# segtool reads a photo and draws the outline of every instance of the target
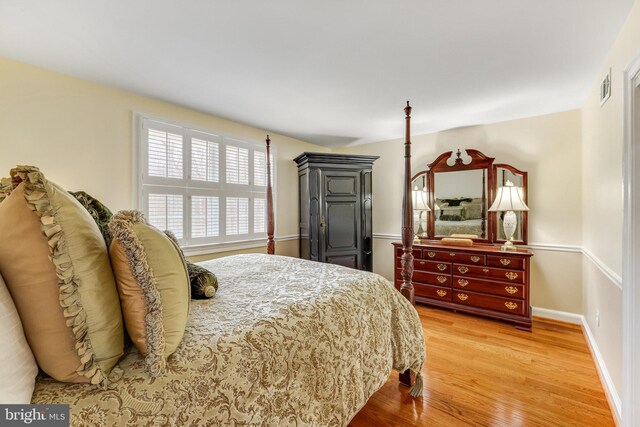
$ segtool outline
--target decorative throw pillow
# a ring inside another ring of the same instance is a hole
[[[192,299],[205,299],[212,298],[216,294],[218,287],[218,281],[216,275],[205,268],[187,261],[191,290]]]
[[[218,280],[214,273],[202,267],[185,260],[188,272],[191,292],[191,298],[196,299],[205,299],[212,298],[218,290]],[[165,233],[175,244],[179,248],[178,240],[172,232],[165,229]],[[184,254],[180,248],[180,251],[184,259]]]
[[[75,199],[60,187],[46,179],[39,169],[29,166],[20,166],[11,170],[12,190],[0,205],[0,269],[20,316],[26,337],[40,368],[56,380],[66,382],[89,382],[106,386],[109,373],[123,352],[122,313],[105,243],[93,219]]]
[[[216,293],[218,286],[217,278],[211,271],[185,260],[189,276],[191,291],[191,297],[194,299],[203,299],[212,298]],[[108,247],[110,247],[112,239],[112,235],[109,229],[108,224],[113,215],[109,208],[87,193],[82,190],[77,192],[70,192],[87,210],[93,218],[100,230]],[[166,230],[165,232],[177,245],[177,240],[170,231]]]
[[[2,345],[0,349],[0,402],[4,404],[30,404],[35,384],[35,380],[38,370],[34,357],[24,335],[21,322],[12,299],[0,275],[0,341]]]
[[[89,213],[96,223],[105,241],[107,248],[111,245],[112,236],[108,226],[109,221],[113,215],[111,211],[102,203],[84,191],[80,191],[76,192],[70,192],[76,199]]]
[[[190,302],[188,273],[179,247],[169,238],[151,225],[147,224],[142,214],[137,211],[121,211],[113,216],[109,224],[113,237],[110,249],[111,262],[116,278],[126,328],[132,340],[140,352],[144,355],[148,372],[152,376],[158,376],[163,372],[166,365],[166,358],[176,350],[182,339],[186,325]]]

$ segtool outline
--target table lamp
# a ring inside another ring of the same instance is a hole
[[[515,185],[510,181],[507,181],[505,185],[498,188],[496,197],[489,211],[506,212],[503,218],[503,229],[507,240],[501,248],[504,251],[512,251],[516,250],[512,240],[517,227],[517,217],[514,211],[528,211],[529,209],[523,200],[522,193],[522,188],[513,186]]]

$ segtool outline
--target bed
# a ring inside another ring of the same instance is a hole
[[[134,346],[130,346],[112,372],[106,390],[82,384],[62,383],[40,375],[31,402],[39,404],[70,403],[71,426],[126,425],[184,425],[345,426],[387,380],[392,370],[399,370],[401,384],[414,385],[408,392],[416,398],[422,391],[421,369],[425,359],[425,344],[420,320],[413,305],[413,296],[396,290],[390,282],[378,275],[334,265],[275,255],[273,208],[270,168],[267,163],[267,254],[237,255],[199,263],[217,275],[220,289],[212,300],[193,300],[184,337],[177,351],[167,361],[167,374],[153,379],[146,373],[144,359]],[[267,136],[267,160],[270,141]]]
[[[378,275],[333,265],[273,255],[250,254],[227,257],[200,264],[218,274],[219,292],[213,300],[193,300],[187,329],[181,347],[168,359],[168,374],[152,380],[145,371],[143,358],[132,345],[122,358],[107,390],[100,390],[81,384],[65,384],[46,378],[38,378],[32,403],[70,403],[72,425],[279,425],[344,426],[386,381],[392,370],[421,369],[425,355],[423,334],[415,309],[390,283]]]

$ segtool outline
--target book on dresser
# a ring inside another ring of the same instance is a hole
[[[534,255],[527,249],[519,248],[515,251],[501,251],[500,246],[478,244],[468,247],[445,245],[438,241],[413,244],[414,268],[412,281],[415,291],[416,302],[473,314],[499,319],[513,323],[519,329],[531,331],[530,284],[530,258]],[[402,283],[401,268],[402,243],[394,243],[395,270],[394,277],[395,286],[399,289]]]

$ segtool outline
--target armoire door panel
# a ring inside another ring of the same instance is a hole
[[[326,209],[327,213],[326,222],[326,228],[327,250],[338,249],[342,250],[349,249],[358,250],[358,228],[357,224],[358,218],[357,203],[353,202],[326,202]]]
[[[355,253],[354,255],[347,255],[327,256],[327,262],[355,269],[359,268],[358,257]]]
[[[357,190],[357,178],[354,176],[343,176],[327,175],[326,180],[326,194],[329,196],[351,196],[355,197],[358,195]]]

